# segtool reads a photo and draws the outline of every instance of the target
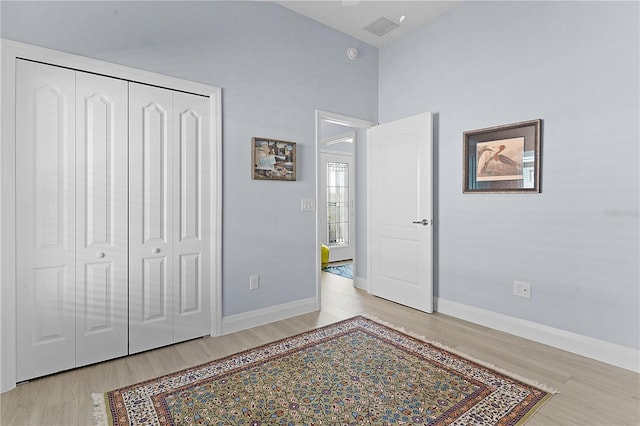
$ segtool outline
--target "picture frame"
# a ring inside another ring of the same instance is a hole
[[[527,121],[468,131],[463,132],[463,193],[541,193],[541,139],[542,119],[535,119]]]
[[[287,141],[258,137],[252,137],[252,166],[251,177],[255,180],[286,181],[296,181],[296,143]]]

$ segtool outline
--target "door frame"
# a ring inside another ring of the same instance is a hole
[[[16,60],[20,58],[136,82],[141,82],[208,97],[212,116],[210,163],[212,167],[211,210],[211,304],[210,335],[215,336],[222,334],[221,305],[221,271],[222,165],[221,88],[93,59],[0,38],[1,53],[0,112],[1,133],[0,154],[0,236],[0,365],[0,392],[7,392],[16,386],[16,260],[15,245],[16,241],[15,224],[16,187],[15,170],[15,78]]]
[[[316,127],[315,142],[315,169],[315,177],[316,181],[315,190],[315,199],[319,201],[320,187],[320,154],[322,137],[321,132],[321,126],[323,122],[340,125],[354,129],[367,129],[378,124],[377,122],[357,118],[337,113],[316,109],[315,112],[315,123]],[[321,249],[320,244],[322,240],[322,231],[319,220],[319,207],[315,208],[315,226],[316,230],[315,253],[316,289],[316,309],[321,310]],[[359,140],[356,138],[355,144],[366,143],[366,140]],[[355,286],[356,278],[354,275],[353,279]],[[355,155],[356,145],[354,148],[354,159]],[[366,257],[370,256],[367,252]]]

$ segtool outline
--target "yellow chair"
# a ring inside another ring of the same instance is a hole
[[[321,244],[321,261],[322,269],[325,269],[328,265],[329,261],[330,251],[329,247],[323,244]]]

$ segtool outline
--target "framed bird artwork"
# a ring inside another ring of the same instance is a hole
[[[542,119],[537,119],[522,122],[463,132],[463,193],[469,193],[541,193],[540,177],[541,149],[541,135]]]

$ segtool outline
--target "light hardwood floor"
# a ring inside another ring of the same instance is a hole
[[[428,315],[369,295],[352,287],[352,280],[323,272],[322,311],[215,338],[203,338],[34,380],[0,396],[0,422],[1,426],[18,425],[92,425],[91,393],[100,393],[199,364],[259,345],[364,313],[375,317],[499,367],[557,389],[560,393],[552,397],[529,422],[527,426],[548,425],[568,425],[627,426],[640,424],[640,375],[573,354],[440,314]]]

